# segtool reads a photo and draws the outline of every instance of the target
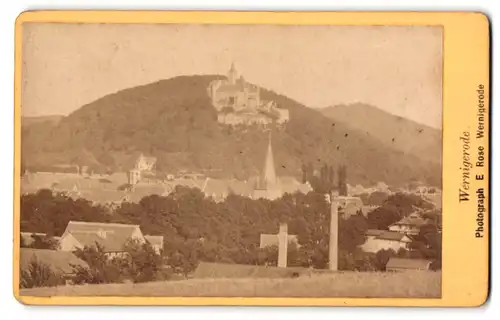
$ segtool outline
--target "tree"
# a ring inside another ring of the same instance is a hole
[[[20,172],[22,178],[25,174],[26,174],[27,170],[24,160],[21,160],[20,167]]]
[[[57,250],[59,246],[59,242],[58,241],[51,237],[46,236],[32,235],[33,240],[29,247],[36,249],[40,249]]]
[[[396,257],[397,255],[396,251],[395,251],[391,249],[381,249],[383,250],[379,250],[376,254],[376,259],[375,259],[377,266],[378,270],[380,270],[385,271],[386,266],[390,258]]]
[[[386,192],[380,191],[373,191],[368,197],[367,201],[368,205],[379,206],[383,205],[387,200],[389,197],[389,196]]]
[[[308,169],[306,165],[304,164],[306,163],[302,163],[301,171],[302,173],[302,183],[306,183],[307,182],[309,177],[308,176]]]
[[[89,268],[83,266],[77,265],[72,266],[75,276],[73,283],[78,284],[87,283],[91,284],[110,283],[115,283],[122,282],[124,279],[122,272],[123,263],[118,259],[108,259],[104,251],[104,247],[97,242],[92,246],[86,246],[82,249],[77,248],[74,252],[75,256],[88,263]]]
[[[329,165],[331,166],[328,166],[328,181],[332,188],[332,190],[335,182],[335,172],[333,166]]]
[[[411,243],[411,248],[419,258],[428,259],[432,260],[431,269],[441,269],[442,253],[442,237],[438,230],[437,226],[433,223],[429,223],[421,227],[419,233],[415,238],[415,241]]]
[[[273,246],[266,247],[258,250],[257,255],[257,264],[261,265],[272,266],[277,266],[278,261],[279,249],[277,245],[273,245]]]
[[[367,218],[368,226],[371,229],[384,230],[388,230],[389,226],[400,220],[402,216],[398,209],[395,205],[387,204],[387,203],[382,206],[375,209],[367,214]]]
[[[426,200],[419,195],[413,194],[399,193],[395,193],[397,194],[390,195],[385,202],[385,204],[391,204],[397,207],[398,210],[402,216],[406,216],[414,211],[415,207],[420,209],[431,210],[435,208],[434,204]]]
[[[347,196],[347,170],[346,166],[342,165],[340,165],[338,171],[338,191],[340,196]]]
[[[27,269],[21,270],[20,275],[20,284],[21,288],[47,287],[51,286],[55,286],[60,285],[65,283],[62,277],[53,272],[50,266],[38,260],[34,254],[29,263]]]
[[[79,221],[105,222],[107,216],[105,207],[97,205],[93,205],[90,201],[83,199],[74,200],[62,194],[55,193],[48,189],[42,189],[33,194],[23,194],[21,197],[20,213],[21,225],[21,230],[28,232],[41,232],[51,236],[61,236],[70,220]]]
[[[339,249],[344,250],[350,252],[355,252],[356,248],[360,245],[364,244],[367,238],[365,237],[368,226],[364,216],[357,215],[353,215],[346,219],[339,219]]]
[[[25,238],[21,235],[20,238],[20,246],[21,248],[25,248],[29,247],[27,243],[26,242]]]
[[[125,246],[126,257],[124,258],[127,272],[134,282],[147,282],[156,280],[163,264],[162,258],[149,243],[141,243],[136,240],[130,240]]]

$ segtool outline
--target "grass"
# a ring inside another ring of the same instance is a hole
[[[249,278],[253,279],[258,278],[292,278],[305,276],[309,276],[313,274],[321,274],[330,273],[330,270],[311,269],[307,268],[295,267],[280,268],[271,266],[267,267],[255,265],[231,264],[218,263],[200,262],[193,275],[194,278]]]
[[[329,297],[356,298],[441,298],[441,272],[423,271],[408,271],[399,273],[367,272],[342,272],[326,274],[313,274],[296,278],[206,278],[164,282],[154,282],[138,284],[112,284],[98,285],[66,286],[47,288],[24,289],[20,291],[21,296],[123,296],[156,297],[298,297],[324,298]]]

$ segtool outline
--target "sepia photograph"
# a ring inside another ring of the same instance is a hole
[[[19,296],[140,297],[414,298],[435,299],[442,298],[442,192],[443,28],[439,26],[224,24],[151,24],[29,22],[22,25],[20,197],[19,286]]]

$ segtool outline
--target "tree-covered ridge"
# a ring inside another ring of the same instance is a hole
[[[56,164],[71,164],[88,165],[97,171],[114,170],[126,170],[132,166],[136,154],[141,152],[157,157],[157,171],[172,172],[182,169],[198,171],[208,170],[221,171],[227,177],[245,178],[259,173],[264,157],[268,135],[257,126],[245,127],[229,127],[218,124],[216,113],[207,94],[207,85],[217,76],[182,76],[120,91],[106,96],[80,108],[54,125],[39,123],[24,127],[22,133],[22,157],[27,168],[47,167]],[[300,177],[303,162],[321,166],[326,163],[333,166],[348,165],[349,176],[351,183],[369,185],[381,181],[393,185],[402,184],[415,179],[439,186],[441,179],[440,166],[422,160],[417,157],[386,147],[377,140],[345,123],[326,118],[318,111],[308,108],[293,100],[261,88],[262,99],[275,101],[279,107],[290,110],[290,121],[286,126],[273,132],[273,148],[278,174]]]
[[[231,194],[224,202],[217,202],[205,197],[200,190],[177,186],[175,191],[166,197],[154,195],[143,198],[139,203],[124,203],[111,214],[107,214],[102,208],[84,200],[75,200],[42,189],[39,193],[22,196],[21,211],[21,221],[22,231],[41,232],[57,236],[62,234],[69,220],[139,224],[144,234],[163,235],[164,239],[163,257],[165,262],[179,272],[188,273],[195,269],[199,261],[247,264],[276,264],[277,256],[276,248],[259,249],[260,233],[275,234],[281,221],[289,224],[288,233],[297,235],[299,247],[290,246],[288,258],[290,266],[326,268],[328,263],[328,252],[330,208],[323,194],[312,192],[305,194],[287,194],[278,200],[255,200]],[[389,197],[382,206],[365,217],[361,214],[339,221],[339,268],[346,270],[378,270],[385,266],[380,260],[380,255],[365,254],[357,247],[364,243],[367,229],[391,224],[410,214],[414,206],[426,208],[429,204],[417,196],[398,194]],[[395,255],[421,257],[440,260],[441,240],[438,230],[439,220],[435,218],[414,241],[415,252],[384,253],[385,257]]]
[[[361,103],[353,103],[353,104],[333,106],[321,109],[322,114],[339,122],[348,123],[353,127],[374,137],[387,147],[417,156],[422,159],[438,164],[442,164],[442,131],[437,128],[433,128],[411,120],[391,114],[373,106]]]

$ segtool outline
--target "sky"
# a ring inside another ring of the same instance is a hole
[[[84,105],[110,93],[180,75],[205,74],[226,74],[232,62],[247,81],[285,95],[312,108],[320,108],[339,104],[366,103],[391,113],[437,128],[441,128],[442,118],[442,31],[441,27],[421,26],[319,26],[229,25],[82,24],[30,23],[23,28],[22,116],[67,115]]]

